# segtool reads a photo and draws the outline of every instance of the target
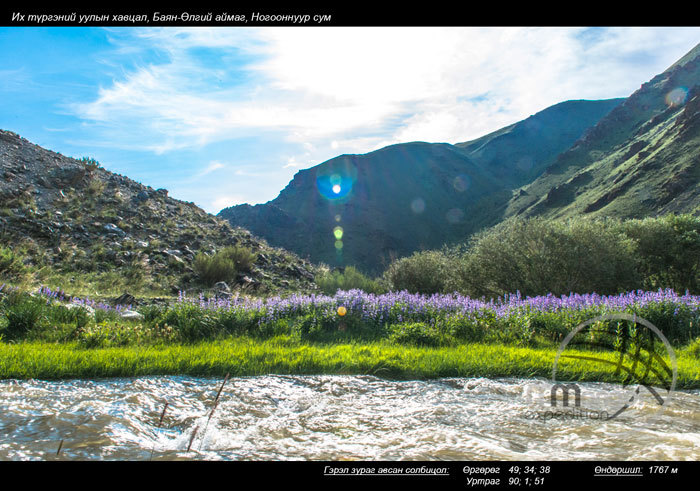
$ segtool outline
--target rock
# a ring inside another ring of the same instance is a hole
[[[180,252],[179,250],[162,250],[161,254],[179,263],[184,263],[183,259],[179,256]]]
[[[87,312],[91,315],[95,314],[94,313],[94,308],[90,306],[86,305],[82,305],[74,303],[69,303],[64,305],[65,307],[66,308],[70,310],[75,309],[79,309],[81,308],[87,310]]]
[[[231,291],[229,286],[226,282],[220,281],[222,282],[217,282],[213,287],[213,289],[222,292],[230,293]]]
[[[132,305],[136,303],[136,298],[130,294],[126,292],[125,293],[115,299],[114,300],[114,304],[117,305]]]
[[[144,316],[138,312],[131,310],[124,310],[119,312],[120,317],[127,320],[143,320]]]
[[[136,194],[136,199],[138,202],[142,202],[147,200],[150,198],[150,194],[147,191],[143,190]]]
[[[314,279],[314,275],[312,273],[305,269],[298,266],[296,266],[296,271],[297,275],[303,277],[307,279],[312,280]]]
[[[56,187],[62,188],[72,186],[76,184],[85,176],[86,172],[85,168],[77,165],[73,165],[71,166],[63,166],[55,168],[48,177],[53,182]]]
[[[126,235],[126,233],[121,229],[117,226],[114,224],[110,223],[103,226],[104,229],[108,231],[110,233],[115,233],[119,235]]]
[[[238,283],[244,288],[253,289],[257,289],[261,284],[260,282],[253,279],[248,276],[244,276],[240,278],[239,277]]]

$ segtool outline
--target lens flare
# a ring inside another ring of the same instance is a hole
[[[453,186],[455,190],[459,192],[463,192],[467,190],[471,184],[471,180],[468,175],[463,174],[459,174],[453,181]]]
[[[316,174],[316,185],[319,192],[324,198],[334,201],[339,200],[343,200],[351,197],[353,187],[357,178],[357,169],[350,159],[345,158],[341,158],[321,165]]]
[[[462,219],[464,215],[464,213],[461,209],[455,208],[449,210],[446,214],[446,218],[449,223],[454,224],[459,223]]]
[[[336,222],[340,222],[341,221],[341,217],[338,213],[336,216],[335,214],[335,220]]]
[[[336,239],[336,240],[340,241],[342,239],[343,235],[344,232],[342,227],[338,226],[333,229],[333,233]]]
[[[684,104],[686,100],[688,92],[688,89],[684,87],[677,87],[669,92],[666,96],[665,99],[666,104],[671,107],[676,107]]]
[[[425,209],[425,203],[423,199],[421,198],[417,198],[412,201],[410,206],[412,211],[417,214],[423,213]]]
[[[334,246],[335,244],[335,248],[339,251],[342,250],[343,246],[343,242],[340,240],[336,240]]]

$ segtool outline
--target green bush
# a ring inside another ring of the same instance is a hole
[[[211,286],[220,281],[234,281],[238,273],[249,272],[257,258],[257,254],[245,247],[241,246],[228,246],[210,256],[204,253],[200,253],[196,255],[193,263],[193,268],[201,283]]]
[[[101,167],[98,161],[95,159],[91,157],[86,157],[84,156],[79,159],[80,163],[81,162],[90,170],[92,170],[97,169]]]
[[[22,257],[11,249],[6,247],[0,246],[0,279],[6,279],[14,281],[21,279],[27,271],[27,269],[23,262]]]
[[[7,320],[7,324],[4,329],[8,339],[20,338],[27,335],[30,331],[41,326],[47,322],[47,308],[45,300],[37,297],[32,297],[22,292],[12,292],[3,299],[2,310]]]
[[[539,218],[522,219],[511,218],[494,227],[472,236],[469,242],[451,250],[417,252],[411,256],[394,261],[384,274],[384,280],[391,290],[407,290],[413,293],[449,293],[455,291],[474,297],[494,297],[519,291],[524,295],[583,293],[613,294],[636,289],[655,290],[661,288],[672,288],[678,292],[700,293],[700,218],[689,215],[668,215],[663,217],[632,220],[578,218],[558,221]]]
[[[442,251],[424,251],[415,253],[411,256],[399,259],[393,262],[384,273],[384,279],[392,291],[400,291],[405,290],[411,293],[423,293],[427,294],[438,293],[447,293],[455,291],[455,262],[458,260]]]
[[[638,269],[643,278],[643,288],[648,289],[671,288],[681,293],[687,290],[693,293],[700,293],[700,218],[689,215],[667,215],[663,217],[623,221],[619,226],[620,230],[635,242],[638,253]]]
[[[583,219],[572,219],[565,221],[549,221],[539,218],[523,220],[511,219],[474,237],[462,262],[458,263],[460,291],[474,297],[493,297],[519,291],[525,296],[596,292],[602,294],[612,294],[637,288],[642,281],[636,267],[636,250],[634,242],[611,226],[609,222]]]
[[[389,340],[396,343],[420,346],[426,346],[437,347],[445,344],[449,344],[449,339],[434,326],[423,323],[403,323],[390,325],[388,328],[389,336]]]
[[[359,289],[367,293],[379,294],[386,293],[386,288],[382,285],[380,281],[369,278],[363,274],[353,266],[348,266],[342,272],[338,270],[331,271],[324,274],[317,275],[315,280],[322,292],[328,295],[334,295],[338,290],[342,290],[346,291],[355,289]]]
[[[700,336],[689,343],[682,351],[691,357],[696,358],[700,360]]]

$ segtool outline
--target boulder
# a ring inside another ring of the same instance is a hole
[[[120,235],[126,235],[126,233],[121,229],[117,226],[114,224],[110,223],[103,226],[104,229],[110,233],[112,233]]]
[[[223,292],[230,293],[231,291],[229,285],[225,282],[221,281],[216,283],[213,287],[213,289],[219,292]]]
[[[119,312],[120,317],[127,320],[143,320],[144,316],[138,312],[137,311],[129,310],[124,310]]]
[[[114,299],[114,304],[117,305],[132,305],[136,303],[136,298],[132,295],[126,292],[120,296]]]
[[[72,309],[79,309],[81,308],[86,310],[90,315],[94,315],[94,308],[90,306],[86,305],[83,305],[75,303],[69,303],[64,305],[67,309],[71,310]]]

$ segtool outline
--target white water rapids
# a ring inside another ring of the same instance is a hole
[[[97,380],[41,381],[0,380],[0,460],[149,460],[153,451],[153,460],[201,459],[212,460],[666,460],[697,460],[700,456],[700,391],[674,391],[672,401],[660,409],[644,398],[615,419],[604,421],[587,417],[546,419],[540,415],[549,410],[551,381],[516,379],[443,379],[427,381],[392,381],[369,376],[269,376],[231,378],[224,386],[211,420],[206,423],[223,379],[167,376]],[[604,398],[622,388],[609,384],[585,383],[580,384],[585,400]],[[166,402],[168,406],[160,429],[157,425]],[[197,432],[187,452],[195,426]]]

